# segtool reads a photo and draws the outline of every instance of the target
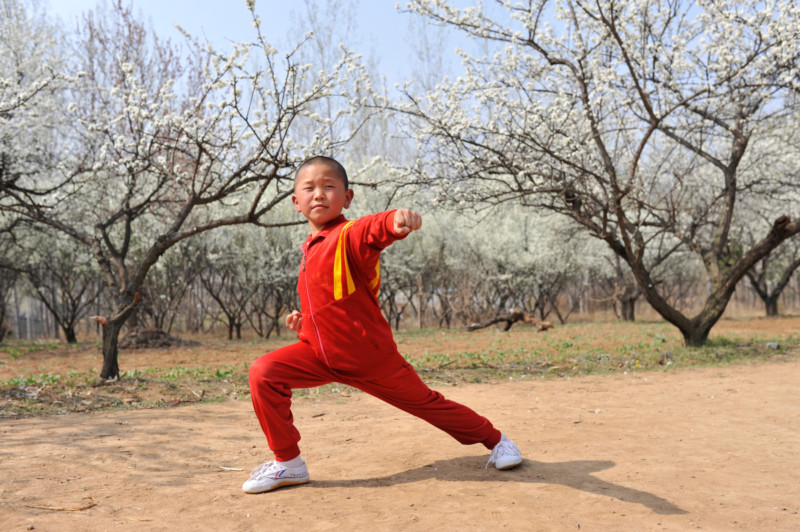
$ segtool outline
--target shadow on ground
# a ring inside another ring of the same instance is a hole
[[[611,461],[583,460],[550,463],[526,460],[518,467],[509,471],[497,471],[492,467],[487,471],[484,467],[483,458],[471,456],[437,461],[429,465],[382,477],[344,480],[312,480],[313,486],[321,488],[351,488],[385,486],[416,482],[432,479],[441,481],[472,482],[512,482],[546,484],[558,484],[582,491],[618,499],[625,502],[641,504],[662,515],[679,515],[688,513],[669,501],[652,493],[634,489],[600,479],[594,473],[612,468],[617,464]]]

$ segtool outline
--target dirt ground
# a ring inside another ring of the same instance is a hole
[[[301,445],[313,482],[260,495],[246,495],[239,489],[251,469],[270,456],[249,403],[242,401],[152,410],[135,410],[0,420],[0,530],[491,530],[800,530],[800,361],[745,364],[716,368],[551,380],[531,380],[446,387],[440,391],[488,416],[520,446],[525,459],[519,468],[503,472],[484,468],[488,453],[484,448],[462,446],[430,426],[363,394],[308,396],[295,400],[294,415],[304,439]]]

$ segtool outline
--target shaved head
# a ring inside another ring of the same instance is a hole
[[[315,156],[306,160],[300,165],[296,171],[294,180],[295,186],[301,172],[305,167],[317,164],[322,164],[326,165],[333,170],[336,175],[343,181],[345,190],[349,190],[349,180],[345,168],[337,161],[331,157],[323,156]]]

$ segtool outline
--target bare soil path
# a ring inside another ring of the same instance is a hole
[[[552,380],[531,380],[440,388],[443,393],[484,413],[519,444],[526,461],[517,469],[504,472],[484,468],[488,453],[481,447],[463,447],[428,425],[363,394],[308,396],[296,400],[293,413],[304,438],[301,445],[312,475],[312,483],[259,495],[246,495],[239,490],[252,468],[270,456],[248,401],[193,405],[170,409],[137,410],[0,420],[0,530],[489,530],[800,530],[800,360],[740,365],[729,367]]]

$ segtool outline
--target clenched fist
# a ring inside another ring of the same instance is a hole
[[[396,235],[403,236],[413,231],[421,228],[422,224],[422,219],[419,214],[409,209],[399,209],[395,212],[394,219],[394,225],[393,230]]]

